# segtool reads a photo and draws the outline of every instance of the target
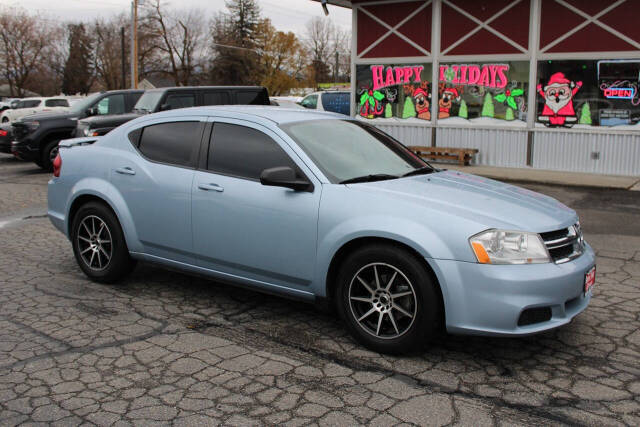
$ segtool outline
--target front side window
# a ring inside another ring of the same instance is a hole
[[[37,107],[41,104],[41,100],[24,100],[26,101],[22,101],[22,103],[16,108],[33,108]]]
[[[301,105],[305,108],[310,109],[317,109],[318,95],[309,95],[302,100],[300,104]]]
[[[245,126],[223,123],[214,123],[209,150],[208,169],[214,172],[254,180],[259,180],[262,171],[269,168],[287,166],[297,171],[296,165],[276,142],[263,132]]]
[[[158,124],[145,127],[140,138],[138,148],[141,153],[147,158],[153,161],[177,165],[190,167],[194,165],[197,151],[200,144],[202,130],[200,121],[186,121],[184,122],[171,122]]]
[[[207,106],[212,105],[226,105],[230,104],[230,100],[229,93],[225,91],[215,91],[213,92],[205,92],[203,95],[203,105]]]
[[[593,127],[604,126],[634,130],[640,129],[640,60],[549,60],[538,62],[538,72],[536,126],[544,126],[552,128],[573,127],[587,129]]]
[[[338,183],[358,177],[383,174],[392,177],[399,177],[414,170],[427,166],[427,164],[414,155],[398,142],[374,127],[360,121],[340,120],[313,120],[282,125],[282,127],[297,143],[322,171],[332,183]]]
[[[164,93],[163,91],[147,91],[139,98],[134,107],[134,111],[142,113],[148,113],[153,112],[157,109],[159,101],[163,97]]]
[[[501,63],[445,63],[440,65],[439,72],[438,111],[438,121],[443,124],[487,126],[526,126],[528,86],[529,78],[529,61],[513,61]]]
[[[195,94],[172,94],[167,97],[166,103],[172,109],[178,109],[192,107],[195,105]]]
[[[413,64],[391,65],[374,64],[370,65],[356,65],[356,112],[362,118],[370,119],[389,118],[395,118],[407,120],[431,120],[430,106],[432,101],[431,93],[432,89],[430,81],[432,70],[431,64]]]
[[[121,114],[125,114],[125,100],[124,95],[120,94],[118,95],[114,95],[108,96],[104,98],[98,103],[97,107],[98,111],[98,115]]]

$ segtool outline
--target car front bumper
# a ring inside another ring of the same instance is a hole
[[[33,161],[37,159],[39,152],[37,148],[33,149],[28,141],[13,141],[11,144],[11,153],[15,156],[22,160]]]
[[[441,285],[444,299],[447,331],[451,333],[500,336],[521,336],[533,334],[565,325],[586,308],[591,298],[591,291],[584,293],[585,274],[595,265],[595,254],[589,245],[585,243],[585,252],[579,257],[569,262],[561,264],[550,263],[526,265],[491,265],[448,260],[428,260],[433,267]],[[521,315],[525,310],[542,309],[549,307],[551,314],[550,319],[521,326],[517,325]]]

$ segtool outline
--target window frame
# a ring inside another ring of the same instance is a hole
[[[294,171],[302,178],[312,183],[312,187],[309,192],[314,192],[317,185],[317,178],[309,169],[305,163],[290,145],[284,141],[282,137],[273,131],[255,122],[248,121],[223,117],[210,117],[208,126],[202,139],[202,145],[199,158],[198,167],[198,171],[205,172],[210,174],[219,175],[246,181],[256,182],[261,185],[259,178],[257,179],[212,170],[208,169],[209,152],[212,148],[212,143],[213,130],[216,123],[234,125],[246,127],[261,132],[271,139],[286,155],[295,167]]]
[[[207,118],[202,116],[187,116],[183,117],[169,117],[146,122],[133,128],[127,129],[125,134],[128,142],[138,155],[146,161],[157,164],[174,167],[193,170],[199,169],[199,165],[201,153],[201,149],[204,139],[207,134],[206,130],[208,125]],[[189,165],[184,165],[156,160],[147,157],[139,148],[145,128],[153,126],[171,123],[177,123],[180,122],[199,122],[199,140],[196,144],[196,148],[194,149],[189,161]],[[131,136],[136,133],[135,137]]]

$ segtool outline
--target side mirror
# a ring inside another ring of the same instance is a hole
[[[283,187],[292,189],[296,191],[306,191],[310,192],[313,191],[313,184],[306,180],[297,180],[295,172],[291,167],[275,167],[267,169],[261,172],[260,181],[262,185]]]
[[[166,111],[171,110],[171,105],[165,103],[160,106],[159,111]]]
[[[93,116],[98,115],[99,110],[97,109],[99,108],[94,106],[86,110],[86,115],[89,116]]]

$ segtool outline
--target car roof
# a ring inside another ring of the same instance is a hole
[[[228,116],[248,119],[252,117],[266,119],[278,124],[311,120],[336,119],[344,120],[350,118],[344,115],[336,113],[321,111],[313,111],[291,108],[273,106],[257,105],[220,105],[212,106],[196,107],[178,110],[173,110],[174,112],[181,111],[187,111],[193,114],[211,115],[218,114],[222,116]],[[158,114],[166,114],[164,113],[155,113]]]
[[[147,90],[146,92],[163,92],[171,90],[172,91],[182,91],[205,90],[262,90],[266,89],[262,86],[179,86],[175,87],[156,88]]]

